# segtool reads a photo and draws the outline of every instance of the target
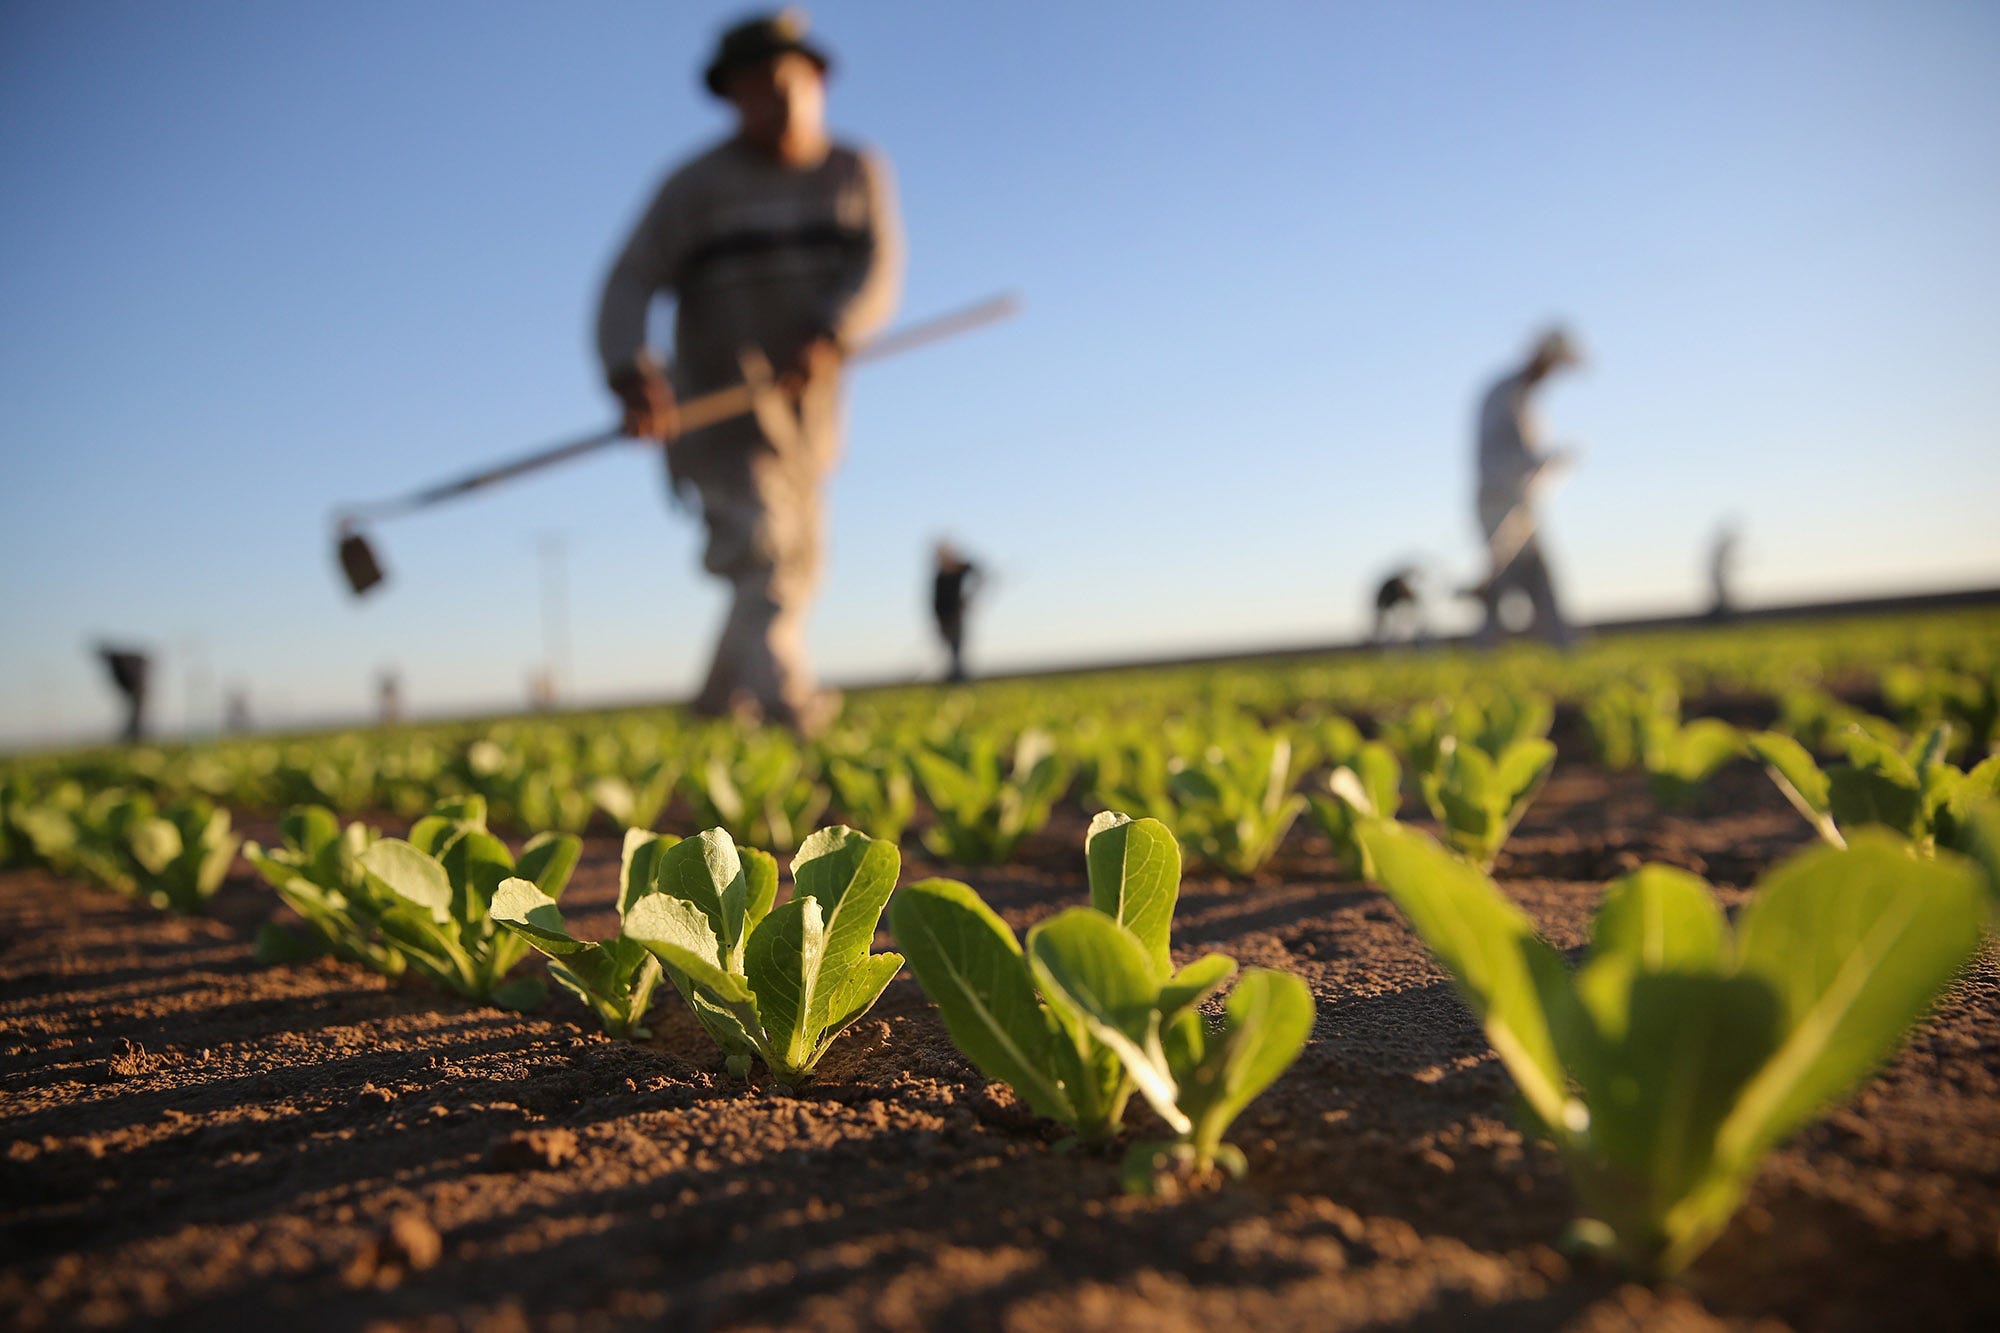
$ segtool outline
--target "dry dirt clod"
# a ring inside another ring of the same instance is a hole
[[[514,1132],[494,1142],[487,1154],[487,1165],[493,1170],[505,1172],[559,1169],[578,1156],[580,1145],[574,1132],[565,1128],[543,1128]]]
[[[442,1256],[442,1238],[427,1218],[415,1211],[403,1211],[393,1216],[385,1229],[355,1253],[341,1273],[346,1285],[357,1288],[374,1287],[384,1289],[396,1286],[408,1273],[424,1271],[434,1267]]]

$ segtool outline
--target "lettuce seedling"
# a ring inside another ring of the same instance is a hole
[[[1024,837],[1046,825],[1054,803],[1069,786],[1072,768],[1057,755],[1047,733],[1029,729],[1018,736],[1010,764],[1003,772],[997,742],[988,734],[975,734],[946,748],[920,747],[909,756],[916,777],[935,819],[924,835],[925,845],[939,857],[963,863],[994,863],[1005,859]]]
[[[667,759],[660,759],[648,764],[632,780],[613,774],[602,775],[589,784],[587,795],[592,802],[623,829],[650,830],[656,826],[670,799],[681,774],[678,765]]]
[[[1382,725],[1382,738],[1400,752],[1411,771],[1421,774],[1431,771],[1441,760],[1447,739],[1474,746],[1490,755],[1499,755],[1521,742],[1545,738],[1553,722],[1553,703],[1546,695],[1524,690],[1489,694],[1483,697],[1467,694],[1410,708]]]
[[[585,1003],[613,1038],[638,1038],[650,1035],[643,1023],[662,973],[661,965],[643,943],[624,932],[609,941],[582,941],[570,934],[556,900],[528,879],[512,878],[503,881],[494,895],[489,912],[494,922],[549,958],[548,969],[556,983]],[[622,923],[642,897],[659,892],[655,874],[663,857],[680,839],[629,828],[623,843],[617,907]]]
[[[723,733],[723,748],[698,768],[691,792],[704,822],[727,831],[736,841],[786,851],[795,848],[828,806],[829,790],[808,771],[806,759],[789,737],[767,730],[744,737],[733,730]]]
[[[1483,869],[1490,868],[1499,851],[1550,774],[1556,758],[1555,746],[1542,738],[1517,740],[1496,757],[1479,747],[1448,736],[1440,740],[1435,766],[1419,775],[1419,786],[1431,811],[1454,848]]]
[[[766,854],[737,848],[725,830],[714,829],[661,851],[654,875],[655,892],[641,895],[624,912],[624,934],[654,954],[725,1054],[730,1072],[745,1076],[754,1053],[785,1086],[807,1082],[832,1042],[871,1008],[904,962],[898,953],[870,954],[873,938],[900,871],[899,849],[841,825],[810,834],[792,862],[794,893],[789,902],[773,908],[777,884],[776,862]]]
[[[1648,734],[1662,722],[1677,727],[1680,716],[1680,698],[1670,679],[1654,679],[1642,682],[1615,682],[1596,690],[1585,702],[1582,710],[1601,763],[1615,771],[1628,770],[1641,762]]]
[[[968,885],[935,878],[905,887],[891,910],[892,930],[921,986],[937,1006],[955,1044],[987,1079],[1006,1083],[1036,1114],[1069,1127],[1083,1143],[1102,1143],[1118,1133],[1133,1085],[1115,1056],[1078,1021],[1069,1021],[1041,995],[1026,954],[1014,933]],[[1170,970],[1169,937],[1180,877],[1180,848],[1173,835],[1158,821],[1105,813],[1093,820],[1086,842],[1091,908],[1130,934],[1152,977]]]
[[[1295,1057],[1305,1033],[1297,1027],[1296,979],[1273,983],[1253,971],[1220,1036],[1211,1041],[1196,1008],[1235,974],[1234,960],[1213,953],[1175,972],[1168,947],[1180,876],[1180,844],[1162,823],[1105,812],[1094,819],[1085,843],[1092,905],[1067,910],[1029,930],[1025,951],[1011,930],[966,884],[934,879],[904,888],[891,912],[893,931],[958,1047],[986,1078],[1007,1083],[1035,1113],[1069,1127],[1080,1142],[1101,1143],[1118,1133],[1132,1091],[1139,1090],[1179,1137],[1172,1145],[1140,1144],[1128,1161],[1128,1181],[1138,1186],[1168,1159],[1203,1173],[1218,1165],[1240,1170],[1241,1157],[1220,1138],[1239,1111]]]
[[[1268,861],[1308,802],[1293,789],[1297,779],[1291,742],[1285,735],[1258,730],[1229,744],[1211,744],[1197,759],[1175,766],[1168,780],[1168,793],[1174,807],[1173,827],[1185,846],[1205,861],[1238,876],[1251,873]]]
[[[1861,830],[1847,849],[1815,848],[1767,873],[1732,931],[1705,883],[1679,870],[1648,866],[1609,887],[1581,965],[1572,973],[1523,912],[1484,876],[1414,829],[1376,822],[1362,830],[1381,884],[1453,981],[1521,1093],[1532,1130],[1550,1137],[1565,1160],[1585,1215],[1575,1235],[1641,1271],[1662,1277],[1683,1268],[1719,1234],[1742,1200],[1764,1154],[1852,1089],[1889,1055],[1977,946],[1983,912],[1979,874],[1961,858],[1917,859],[1906,842],[1878,830]]]
[[[1716,718],[1698,718],[1682,723],[1676,715],[1650,718],[1643,732],[1641,758],[1656,800],[1671,808],[1685,807],[1718,769],[1743,752],[1742,737],[1735,727]]]
[[[125,831],[131,858],[136,868],[136,891],[153,905],[191,914],[199,912],[221,885],[243,839],[231,831],[231,812],[196,796],[173,804],[159,815],[135,819]]]
[[[370,888],[384,899],[378,927],[411,968],[448,991],[508,1008],[528,1008],[540,1002],[545,990],[539,978],[505,979],[528,952],[527,941],[494,921],[489,913],[494,894],[506,879],[526,878],[551,900],[559,899],[580,856],[581,843],[574,835],[543,833],[527,841],[517,862],[504,843],[486,831],[484,798],[469,796],[443,802],[413,826],[408,840],[382,839],[358,854]]]
[[[1331,841],[1337,866],[1342,875],[1360,879],[1373,877],[1366,850],[1358,835],[1361,824],[1369,818],[1394,819],[1401,809],[1401,766],[1393,749],[1381,742],[1363,742],[1348,757],[1348,763],[1335,769],[1328,779],[1326,793],[1311,793],[1309,805],[1316,823]]]
[[[826,770],[842,816],[871,837],[893,843],[900,840],[916,812],[916,791],[909,773],[899,761],[887,758],[878,762],[836,755],[828,760]]]
[[[1969,813],[1977,805],[2000,797],[2000,756],[1989,757],[1967,773],[1943,758],[1950,748],[1950,728],[1941,724],[1919,743],[1904,750],[1856,727],[1834,737],[1846,752],[1846,762],[1821,766],[1800,743],[1773,731],[1746,736],[1747,747],[1762,762],[1778,788],[1824,840],[1838,847],[1845,844],[1844,830],[1877,824],[1914,840],[1921,848],[1944,847],[1965,850]]]
[[[279,821],[281,846],[266,848],[253,841],[245,844],[244,856],[306,926],[310,939],[305,941],[275,925],[266,925],[257,936],[257,957],[264,962],[291,962],[325,951],[388,976],[399,976],[405,969],[404,957],[384,938],[379,921],[384,910],[398,900],[373,888],[359,857],[380,835],[357,820],[342,828],[333,812],[320,805],[292,807]]]
[[[1137,936],[1110,917],[1091,908],[1070,908],[1029,931],[1026,953],[1039,993],[1065,1032],[1089,1040],[1116,1057],[1124,1081],[1134,1087],[1177,1137],[1169,1143],[1141,1142],[1127,1151],[1124,1176],[1128,1190],[1150,1191],[1164,1166],[1203,1176],[1218,1167],[1239,1176],[1246,1166],[1241,1152],[1221,1138],[1238,1114],[1296,1059],[1310,1033],[1315,1008],[1305,984],[1294,976],[1265,969],[1250,969],[1229,997],[1223,1029],[1211,1040],[1196,1007],[1230,980],[1237,967],[1227,955],[1209,954],[1175,974],[1154,965]]]

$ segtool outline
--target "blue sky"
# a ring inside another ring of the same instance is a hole
[[[1369,581],[1408,555],[1453,581],[1474,569],[1469,423],[1478,393],[1550,318],[1569,321],[1593,357],[1544,401],[1552,436],[1587,452],[1545,517],[1566,594],[1581,615],[1697,604],[1705,543],[1724,514],[1744,524],[1743,591],[1754,601],[2000,579],[2000,79],[2000,9],[1988,4],[822,4],[815,30],[838,54],[832,119],[894,160],[910,237],[908,318],[1009,288],[1028,302],[1016,322],[856,374],[816,651],[830,676],[871,677],[929,667],[922,562],[945,531],[999,571],[974,647],[991,666],[1340,637],[1357,631]],[[378,531],[394,583],[366,603],[348,599],[329,562],[328,512],[601,425],[610,413],[588,347],[596,289],[612,251],[662,172],[726,128],[695,76],[732,3],[141,4],[43,0],[0,8],[0,555],[0,739],[104,730],[114,710],[83,649],[98,634],[151,642],[163,652],[162,721],[212,723],[230,684],[271,724],[367,711],[375,672],[395,665],[417,711],[517,704],[542,653],[537,547],[553,534],[567,550],[573,698],[659,697],[692,689],[722,613],[722,593],[697,572],[695,526],[664,510],[657,459],[625,450]]]

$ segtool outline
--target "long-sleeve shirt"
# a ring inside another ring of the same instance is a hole
[[[1543,462],[1540,425],[1528,399],[1532,386],[1525,371],[1517,371],[1501,379],[1486,395],[1479,413],[1477,458],[1480,490],[1483,496],[1503,497],[1510,503],[1524,497],[1527,483]]]
[[[754,346],[781,368],[814,336],[830,333],[846,346],[855,346],[887,322],[900,295],[903,253],[894,189],[886,163],[877,153],[835,143],[817,165],[801,168],[779,163],[732,139],[695,158],[668,176],[622,251],[605,283],[597,323],[597,347],[608,379],[648,357],[645,341],[648,310],[656,294],[669,293],[676,301],[673,377],[681,394],[697,394],[740,380],[739,351]]]

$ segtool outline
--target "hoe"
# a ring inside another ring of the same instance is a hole
[[[448,480],[395,499],[343,509],[335,515],[338,563],[352,592],[361,596],[385,580],[381,561],[362,529],[364,523],[414,512],[595,451],[626,439],[617,426],[588,436],[556,444],[459,478]],[[683,434],[738,416],[766,410],[778,402],[782,393],[762,355],[750,351],[742,357],[743,382],[680,403],[680,428]],[[878,361],[1013,315],[1019,305],[1014,295],[1002,295],[896,330],[855,351],[850,362]]]

